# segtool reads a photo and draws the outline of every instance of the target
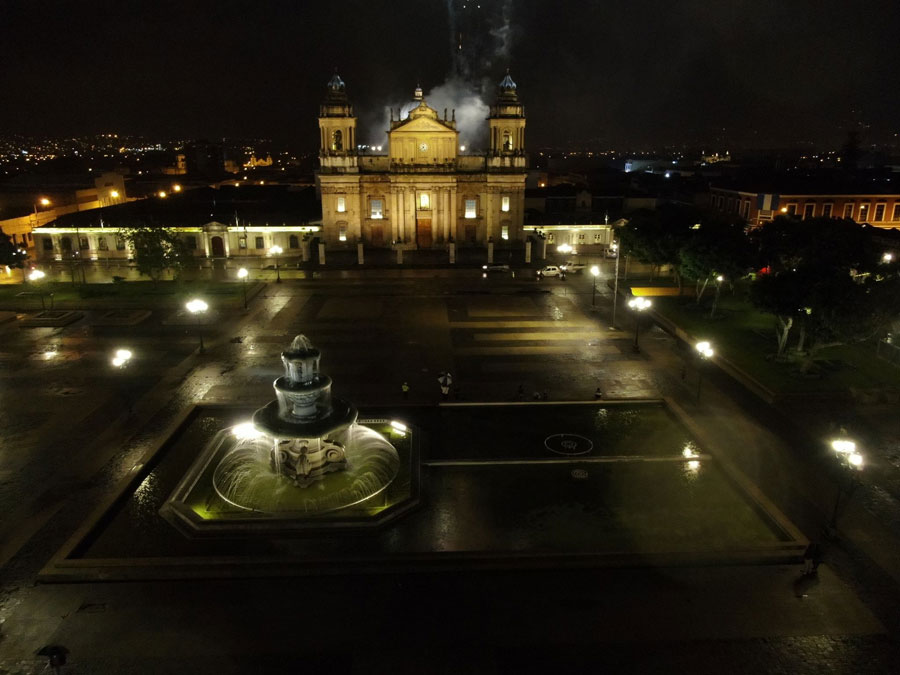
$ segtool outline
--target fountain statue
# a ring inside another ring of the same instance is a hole
[[[223,504],[204,507],[211,513],[237,509],[271,515],[317,515],[356,505],[374,504],[372,497],[384,491],[398,473],[400,462],[397,450],[385,437],[373,429],[357,422],[358,412],[349,402],[331,395],[332,379],[319,370],[320,352],[304,335],[298,335],[281,355],[285,374],[274,381],[276,399],[255,412],[250,423],[238,424],[217,434],[195,464],[197,473],[212,468],[212,486]],[[192,468],[183,485],[191,493],[199,481]]]

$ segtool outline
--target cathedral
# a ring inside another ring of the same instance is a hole
[[[443,248],[453,241],[459,246],[480,246],[492,242],[523,241],[524,193],[527,167],[524,146],[525,114],[514,82],[508,73],[500,84],[487,121],[489,128],[489,147],[483,154],[462,153],[454,113],[448,120],[446,109],[442,116],[427,104],[419,87],[415,92],[415,106],[404,119],[391,120],[387,154],[362,153],[358,150],[357,121],[343,81],[337,74],[330,81],[319,113],[320,161],[318,176],[322,205],[322,237],[328,246],[340,247],[361,243],[375,247],[399,247],[411,249]]]

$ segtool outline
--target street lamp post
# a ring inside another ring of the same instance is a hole
[[[635,353],[639,353],[640,349],[638,340],[639,332],[640,318],[643,312],[653,304],[649,299],[641,297],[636,297],[629,300],[628,305],[634,312],[635,331],[633,347]]]
[[[614,288],[612,322],[612,328],[616,329],[616,315],[618,291],[619,267],[619,244],[614,241],[610,244],[610,248],[614,251],[615,255]]]
[[[247,294],[246,286],[247,284],[247,278],[249,274],[247,269],[243,267],[238,269],[237,274],[238,278],[240,278],[242,282],[243,294],[244,310],[248,309]]]
[[[713,356],[714,352],[709,341],[700,341],[695,344],[695,348],[698,353],[700,361],[698,363],[698,377],[696,398],[699,403],[700,396],[702,377],[702,363]]]
[[[592,308],[595,307],[596,291],[596,279],[600,272],[599,267],[595,265],[591,267],[590,272],[592,276]]]
[[[205,351],[200,321],[200,316],[208,310],[208,304],[204,301],[200,299],[194,299],[187,303],[186,307],[189,312],[197,317],[197,330],[199,338],[199,353],[204,353]]]
[[[836,439],[831,442],[831,446],[839,465],[841,472],[838,483],[838,489],[829,524],[830,531],[836,529],[838,515],[841,498],[844,491],[842,481],[846,476],[848,483],[846,492],[849,499],[858,482],[858,476],[863,467],[864,461],[862,454],[858,452],[854,441],[845,439]]]
[[[279,263],[279,257],[283,252],[282,246],[274,245],[269,249],[269,253],[275,257],[276,279],[276,283],[281,283]]]

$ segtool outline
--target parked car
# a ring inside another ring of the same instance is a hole
[[[584,263],[577,262],[573,261],[567,261],[560,266],[561,269],[568,273],[581,273],[586,267]]]
[[[558,277],[563,272],[560,268],[556,266],[546,266],[537,272],[538,276],[551,277]]]
[[[498,263],[489,263],[482,266],[483,271],[488,272],[507,272],[511,269],[508,264]]]

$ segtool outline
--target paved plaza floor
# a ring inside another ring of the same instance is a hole
[[[619,305],[618,330],[611,330],[611,299],[604,289],[592,309],[590,280],[483,279],[475,270],[269,283],[246,314],[236,312],[205,329],[206,354],[197,353],[197,334],[188,326],[167,325],[163,312],[134,327],[91,328],[87,318],[64,328],[21,328],[14,319],[0,324],[0,567],[0,672],[39,673],[47,662],[34,653],[50,643],[70,650],[68,671],[73,673],[264,672],[315,668],[329,672],[653,672],[688,669],[697,672],[890,672],[898,659],[900,588],[897,536],[892,521],[872,516],[861,498],[848,501],[817,578],[803,578],[797,565],[658,566],[619,568],[463,571],[432,573],[301,576],[253,579],[63,584],[36,583],[38,572],[100,503],[108,498],[167,426],[187,407],[206,401],[261,405],[272,398],[272,382],[280,373],[279,354],[294,335],[304,332],[322,351],[322,369],[334,378],[336,393],[362,406],[387,403],[431,407],[440,403],[439,372],[453,372],[454,400],[498,402],[545,394],[552,401],[591,401],[598,387],[607,399],[669,398],[679,404],[702,435],[752,480],[810,538],[820,539],[834,500],[834,485],[797,445],[805,437],[729,379],[708,369],[697,401],[695,373],[675,340],[656,330],[644,331],[636,354],[630,320]],[[111,368],[108,356],[121,345],[133,349],[135,357],[125,370]],[[408,399],[401,397],[404,380],[411,388]]]

